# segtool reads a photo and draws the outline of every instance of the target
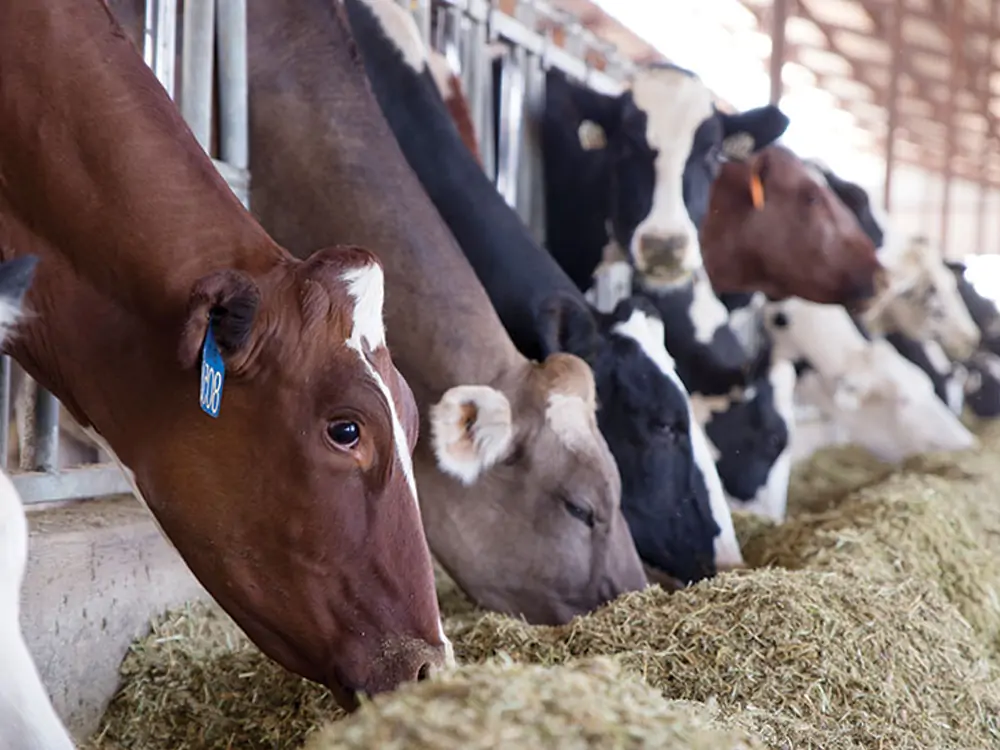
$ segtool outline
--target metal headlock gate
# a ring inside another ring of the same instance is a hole
[[[479,144],[483,167],[509,205],[515,209],[539,243],[545,243],[544,198],[540,131],[538,124],[545,97],[545,73],[552,67],[600,92],[614,95],[621,92],[635,65],[617,53],[616,48],[584,28],[577,17],[540,0],[396,0],[414,13],[427,43],[447,58],[463,84]],[[495,96],[492,66],[494,57],[499,57],[501,67],[499,96]],[[498,100],[499,112],[495,112],[494,100]]]
[[[245,206],[249,206],[249,171],[246,0],[184,0],[179,109],[201,145],[210,154],[212,126],[214,72],[217,64],[219,81],[218,156],[212,162]],[[6,355],[0,361],[0,466],[9,473],[25,504],[72,500],[131,493],[133,488],[121,470],[114,462],[91,463],[61,470],[59,465],[60,403],[51,393],[37,386],[22,442],[33,446],[27,467],[22,455],[20,472],[7,465],[10,449],[12,360]],[[175,97],[178,0],[146,0],[143,56],[171,97]]]
[[[582,27],[577,18],[538,0],[397,0],[414,13],[425,42],[447,57],[460,78],[469,104],[485,170],[507,202],[515,208],[540,243],[545,239],[540,138],[535,124],[545,99],[545,71],[554,66],[598,91],[618,94],[634,66],[610,46]],[[249,208],[249,168],[246,0],[183,0],[179,109],[198,140],[239,199]],[[7,470],[26,505],[132,493],[131,485],[118,466],[110,462],[89,463],[62,470],[59,465],[60,404],[52,394],[38,387],[25,431],[33,448],[29,463],[18,471],[8,466],[11,420],[11,376],[14,363],[6,356],[0,357],[0,466]],[[178,0],[146,0],[143,57],[172,98],[177,98],[176,46],[178,38]],[[219,86],[218,155],[212,155],[213,89],[217,65]],[[495,118],[491,47],[501,59],[499,110]]]

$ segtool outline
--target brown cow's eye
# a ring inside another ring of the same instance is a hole
[[[327,429],[330,439],[339,447],[345,449],[351,449],[356,446],[360,438],[360,427],[356,422],[348,421],[339,421],[330,424]]]

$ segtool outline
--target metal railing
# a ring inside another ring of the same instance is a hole
[[[203,148],[210,153],[213,105],[214,65],[218,65],[219,95],[218,158],[213,157],[213,163],[245,206],[249,207],[249,171],[246,0],[184,0],[179,108]],[[56,397],[23,375],[21,397],[23,410],[31,401],[19,440],[21,447],[30,446],[30,451],[19,450],[18,471],[9,466],[11,415],[11,386],[14,364],[8,356],[0,358],[0,465],[8,472],[26,505],[132,493],[132,485],[115,462],[85,463],[73,468],[60,468],[60,405]],[[171,96],[175,97],[178,0],[147,0],[142,56]]]
[[[512,16],[488,0],[396,0],[415,14],[431,47],[446,56],[462,82],[478,140],[483,167],[505,200],[515,209],[540,244],[545,242],[545,220],[541,141],[538,125],[545,97],[545,72],[552,67],[561,70],[571,77],[603,93],[619,94],[636,67],[611,45],[584,28],[576,17],[539,0],[521,0],[514,5]],[[492,66],[494,56],[501,58],[500,92],[494,92]],[[597,57],[603,61],[603,71],[591,62]]]

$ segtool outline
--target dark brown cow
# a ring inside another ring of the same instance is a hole
[[[842,304],[855,308],[868,304],[885,277],[872,242],[853,215],[828,186],[824,178],[785,147],[771,145],[744,162],[727,162],[713,183],[708,214],[700,228],[701,253],[713,286],[718,293],[763,291],[775,300],[795,296],[817,303]]]
[[[252,220],[201,150],[173,103],[99,0],[11,0],[0,4],[0,244],[4,258],[33,254],[41,258],[27,303],[31,311],[10,350],[25,370],[56,395],[83,426],[93,428],[132,472],[138,491],[196,576],[266,653],[299,674],[330,686],[341,703],[354,706],[354,691],[379,692],[421,675],[446,658],[428,549],[421,527],[410,458],[418,427],[416,404],[384,345],[382,267],[370,252],[354,247],[329,247],[297,262]],[[222,397],[217,419],[199,409],[201,351],[211,332],[221,354],[226,379],[207,395]]]
[[[277,239],[298,254],[337,239],[363,243],[380,253],[386,269],[388,335],[394,358],[412,388],[424,419],[424,436],[414,454],[425,528],[434,554],[465,591],[485,607],[522,614],[533,622],[563,622],[619,594],[647,584],[640,562],[620,509],[620,481],[616,466],[596,424],[593,374],[580,358],[559,353],[539,362],[528,361],[515,349],[478,279],[404,158],[371,92],[340,4],[330,0],[287,0],[280,3],[249,3],[250,104],[253,210]]]

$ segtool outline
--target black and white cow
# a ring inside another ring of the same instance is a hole
[[[571,81],[560,71],[547,72],[545,105],[541,123],[548,249],[584,291],[610,243],[614,243],[648,277],[670,280],[702,265],[697,228],[707,212],[711,185],[727,152],[744,156],[768,145],[784,133],[790,121],[776,106],[767,106],[732,115],[716,110],[710,89],[690,71],[666,63],[640,68],[628,90],[614,98]],[[586,137],[596,126],[599,138]]]
[[[955,362],[942,345],[968,353],[978,328],[982,335],[979,347],[989,347],[987,331],[1000,332],[1000,316],[992,302],[980,296],[964,277],[964,265],[943,261],[926,241],[914,239],[902,244],[896,237],[886,259],[891,284],[885,294],[893,296],[895,287],[900,287],[895,299],[874,307],[877,327],[899,354],[918,367],[930,378],[937,396],[957,415],[961,415],[965,402],[979,416],[995,416],[995,394],[1000,393],[1000,382],[994,382],[997,372],[993,360],[976,354]],[[855,183],[842,179],[826,166],[814,163],[837,195],[854,214],[866,233],[879,248],[885,246],[885,217],[878,215],[865,190]],[[868,325],[855,318],[854,323],[868,336]]]
[[[607,247],[621,247],[631,259],[656,257],[662,267],[667,247],[677,251],[678,279],[665,279],[662,274],[642,274],[633,291],[650,297],[665,323],[666,344],[684,384],[695,399],[710,397],[713,409],[695,409],[705,419],[711,413],[716,424],[724,421],[741,439],[715,444],[719,474],[729,495],[746,500],[748,484],[762,478],[752,497],[768,487],[780,488],[782,467],[774,463],[787,444],[788,424],[775,409],[766,361],[748,356],[705,275],[692,271],[701,264],[696,225],[706,213],[711,184],[723,157],[724,143],[747,152],[764,147],[782,134],[789,119],[775,107],[767,106],[734,116],[716,111],[710,90],[692,73],[669,65],[642,70],[630,89],[617,96],[605,95],[569,80],[560,70],[547,72],[546,102],[541,124],[545,180],[547,242],[550,251],[581,290],[590,289],[599,265],[604,273],[619,270],[601,262],[614,257]]]
[[[428,70],[426,52],[411,15],[391,0],[345,0],[348,15],[374,94],[410,165],[451,230],[487,292],[512,341],[529,357],[540,359],[555,351],[567,351],[585,359],[594,370],[600,408],[599,425],[618,464],[623,483],[622,508],[644,562],[683,582],[701,579],[723,568],[743,564],[714,464],[709,453],[696,448],[704,440],[699,425],[691,418],[689,404],[661,340],[658,348],[647,333],[650,328],[662,336],[662,325],[636,304],[625,319],[598,316],[556,261],[533,241],[526,226],[498,193],[460,137]],[[635,398],[640,392],[661,394],[659,398]]]

